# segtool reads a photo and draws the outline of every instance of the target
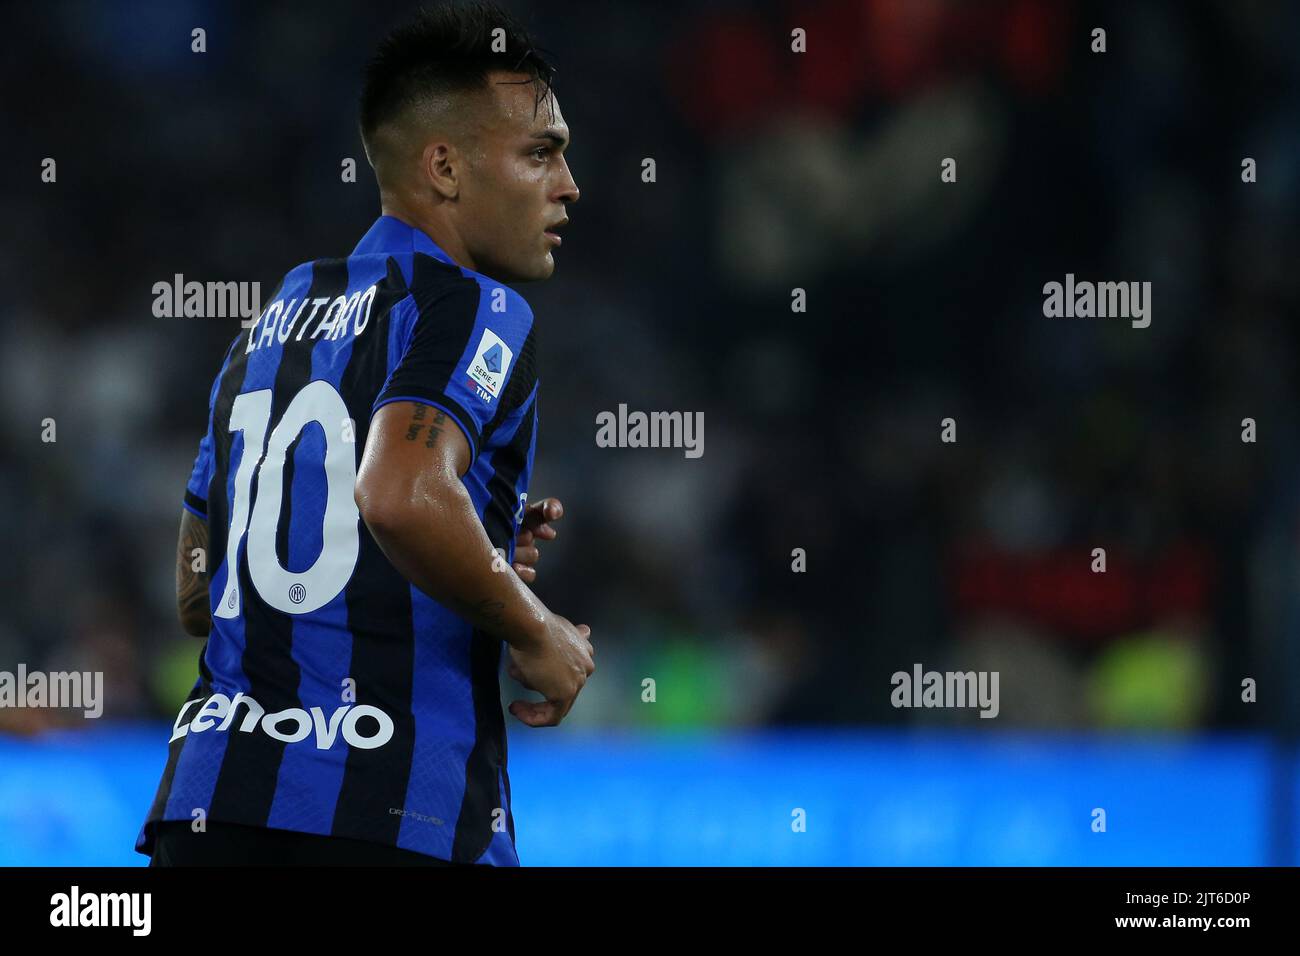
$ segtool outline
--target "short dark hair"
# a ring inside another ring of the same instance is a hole
[[[363,139],[368,145],[377,128],[425,97],[485,89],[490,70],[527,73],[538,86],[535,110],[549,92],[555,71],[523,27],[513,16],[488,0],[475,0],[471,2],[450,3],[419,10],[411,20],[391,31],[380,44],[366,68],[360,103],[360,126]],[[499,27],[503,30],[504,50],[493,50],[503,44],[493,34]]]

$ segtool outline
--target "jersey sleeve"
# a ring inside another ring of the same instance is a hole
[[[243,338],[242,334],[237,336],[229,348],[221,367],[211,386],[208,406],[207,429],[200,443],[191,474],[186,486],[183,502],[185,508],[200,518],[206,519],[209,489],[214,469],[213,450],[213,413],[216,399],[221,381],[236,347],[241,343]]]
[[[186,487],[183,502],[185,508],[200,518],[206,519],[208,490],[213,470],[212,447],[212,434],[210,427],[201,440],[191,475]]]
[[[430,292],[415,291],[400,304],[401,353],[374,404],[372,412],[393,401],[417,401],[437,407],[452,418],[467,437],[473,459],[479,457],[485,429],[518,389],[508,389],[513,376],[530,374],[527,345],[532,327],[532,311],[519,294],[488,279],[468,277]]]

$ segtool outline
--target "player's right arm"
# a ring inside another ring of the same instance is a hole
[[[373,417],[356,484],[355,499],[362,519],[386,557],[408,581],[479,628],[506,641],[511,647],[512,675],[547,699],[542,702],[515,701],[509,708],[518,719],[535,727],[560,723],[593,670],[590,630],[549,611],[494,550],[461,478],[471,465],[471,449],[463,431],[439,407],[415,401],[393,401],[382,406]]]

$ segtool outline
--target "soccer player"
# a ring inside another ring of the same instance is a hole
[[[379,184],[383,213],[346,259],[318,259],[290,270],[253,328],[235,338],[211,390],[208,424],[184,498],[176,576],[180,618],[188,633],[207,636],[195,685],[175,720],[165,772],[135,847],[159,865],[268,862],[517,865],[498,674],[505,649],[510,675],[545,699],[513,702],[509,711],[532,728],[559,724],[594,669],[589,629],[550,611],[530,590],[539,541],[552,539],[563,508],[555,499],[526,504],[538,422],[535,318],[522,296],[501,283],[546,279],[577,188],[564,156],[569,132],[551,88],[552,69],[517,22],[492,5],[477,3],[428,11],[386,37],[367,69],[360,109],[361,137]]]

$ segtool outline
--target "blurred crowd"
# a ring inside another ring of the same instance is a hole
[[[808,3],[513,4],[558,64],[556,91],[573,135],[568,157],[581,192],[552,281],[520,288],[538,316],[541,432],[531,498],[561,497],[560,539],[543,549],[538,590],[556,611],[593,627],[599,669],[565,726],[980,723],[974,712],[895,710],[889,676],[913,668],[1000,671],[1000,724],[1027,729],[1300,727],[1300,704],[1278,679],[1300,667],[1295,371],[1300,153],[1300,13],[1288,4],[1054,3],[1047,0],[814,0]],[[16,6],[8,16],[1,190],[7,238],[1,259],[0,568],[8,585],[0,618],[0,669],[103,670],[109,718],[170,717],[190,686],[200,645],[175,623],[173,575],[181,496],[205,421],[207,393],[237,320],[154,317],[152,285],[178,274],[203,281],[260,281],[267,292],[298,261],[346,254],[379,211],[354,122],[359,72],[372,44],[409,4],[157,2]],[[705,453],[596,447],[595,416],[623,404],[634,410],[704,411]],[[1043,316],[1042,285],[1065,277],[1153,283],[1152,323]],[[1265,687],[1256,706],[1242,703],[1244,678]],[[207,53],[190,52],[193,28],[205,28]],[[1091,51],[1093,27],[1106,28],[1107,52]],[[1258,181],[1242,182],[1242,158],[1256,159]],[[943,158],[956,159],[957,182],[940,180]],[[41,182],[44,158],[57,160],[57,181]],[[356,184],[340,177],[344,159],[358,160]],[[1257,421],[1257,442],[1242,442],[1243,418]],[[956,442],[940,441],[943,419],[955,421]],[[1106,573],[1093,572],[1094,548],[1106,549]],[[794,29],[806,31],[806,53],[790,49]]]

